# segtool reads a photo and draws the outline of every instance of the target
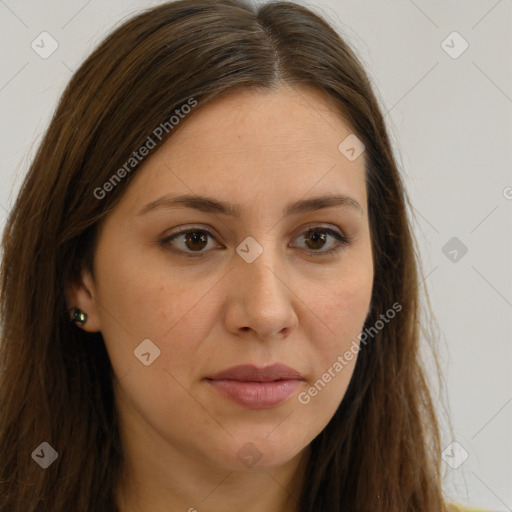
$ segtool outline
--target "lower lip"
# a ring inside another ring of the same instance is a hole
[[[274,407],[282,403],[290,397],[301,383],[303,381],[297,380],[284,380],[268,382],[249,382],[233,380],[213,380],[207,379],[208,382],[221,394],[238,404],[251,409],[264,409]]]

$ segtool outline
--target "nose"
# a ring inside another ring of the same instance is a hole
[[[295,292],[292,280],[292,270],[286,262],[286,258],[267,244],[262,253],[253,261],[249,263],[237,254],[234,259],[232,271],[230,273],[230,291],[226,316],[227,329],[239,336],[256,337],[262,340],[270,338],[287,336],[298,323],[297,310],[300,301]]]

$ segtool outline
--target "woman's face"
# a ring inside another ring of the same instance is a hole
[[[283,87],[276,92],[238,91],[191,113],[176,133],[143,163],[120,202],[102,225],[95,254],[95,279],[84,273],[84,285],[74,296],[75,304],[89,314],[86,331],[101,330],[116,377],[115,391],[123,439],[159,456],[178,455],[228,470],[277,467],[298,456],[329,422],[344,396],[356,362],[358,338],[369,310],[373,275],[363,157],[350,150],[352,138],[341,144],[353,131],[341,119],[334,106],[313,90]],[[312,198],[342,196],[326,208],[327,202],[311,202]],[[185,195],[193,198],[173,204],[175,198]],[[264,371],[275,364],[288,366]],[[233,367],[249,365],[236,371]]]

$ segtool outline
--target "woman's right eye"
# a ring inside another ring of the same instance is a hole
[[[161,241],[162,245],[173,245],[170,243],[181,238],[182,238],[182,243],[185,244],[185,248],[171,249],[174,251],[183,253],[187,256],[197,257],[198,256],[202,256],[205,251],[201,251],[208,243],[208,237],[215,239],[209,231],[201,229],[188,229],[174,234],[167,237]],[[197,249],[200,251],[194,250],[191,252],[187,251],[186,249]]]

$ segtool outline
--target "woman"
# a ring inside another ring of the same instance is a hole
[[[150,9],[118,27],[89,57],[69,82],[11,213],[3,237],[2,312],[0,509],[11,511],[234,511],[449,511],[442,492],[438,425],[419,356],[418,283],[413,240],[406,214],[406,198],[381,113],[366,74],[350,48],[322,18],[305,8],[285,1],[254,8],[241,0],[182,0]]]

